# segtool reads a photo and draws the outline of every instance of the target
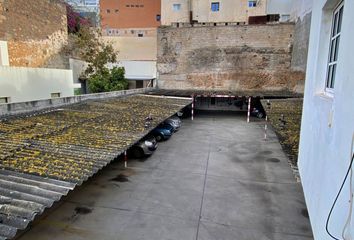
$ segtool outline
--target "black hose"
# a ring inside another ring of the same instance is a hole
[[[326,231],[329,236],[336,240],[341,240],[330,233],[329,228],[329,222],[334,208],[341,193],[349,175],[350,171],[351,171],[354,159],[354,153],[351,160],[351,161],[344,179],[339,190],[338,194],[337,194],[332,206],[328,215],[326,223]]]

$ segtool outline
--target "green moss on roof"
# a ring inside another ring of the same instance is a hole
[[[50,112],[29,116],[18,117],[0,121],[0,167],[6,169],[74,182],[82,182],[108,163],[146,134],[156,125],[188,104],[191,100],[183,99],[160,98],[145,96],[131,96],[124,98],[115,98],[83,102]],[[150,129],[145,129],[145,119],[150,113],[154,117]]]

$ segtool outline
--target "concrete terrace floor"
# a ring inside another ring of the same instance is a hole
[[[303,240],[313,239],[300,183],[295,181],[286,157],[274,133],[269,132],[269,140],[263,141],[263,124],[258,120],[247,125],[244,116],[229,114],[203,114],[197,116],[194,121],[184,119],[184,126],[168,141],[161,143],[153,156],[144,161],[130,160],[127,169],[123,168],[122,162],[118,161],[110,165],[89,181],[66,197],[58,208],[39,221],[19,239],[24,240],[97,240],[240,240]]]

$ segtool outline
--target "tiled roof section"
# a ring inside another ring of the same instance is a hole
[[[302,94],[296,93],[286,90],[272,91],[274,90],[254,91],[243,91],[239,90],[239,91],[232,90],[232,91],[212,89],[200,90],[193,90],[167,89],[159,89],[155,90],[151,90],[148,94],[154,95],[177,96],[187,97],[196,96],[215,96],[217,95],[241,97],[282,97],[287,98],[291,97],[293,98],[302,97]]]
[[[16,233],[17,229],[24,229],[31,220],[38,214],[58,200],[76,185],[86,180],[109,163],[150,131],[161,122],[190,103],[191,99],[183,99],[139,95],[122,98],[116,98],[97,100],[92,100],[49,111],[33,113],[29,115],[15,116],[0,120],[0,172],[0,239],[12,238]],[[151,114],[153,118],[151,127],[145,128],[145,119]]]

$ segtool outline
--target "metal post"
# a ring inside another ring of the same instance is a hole
[[[268,121],[268,117],[267,115],[265,119],[266,123],[265,121],[264,134],[264,140],[267,140],[267,135]]]
[[[249,97],[248,102],[248,108],[247,121],[249,124],[250,120],[251,106],[251,97]]]
[[[191,97],[193,97],[192,104],[191,115],[191,119],[193,122],[194,118],[194,95]]]
[[[125,151],[124,154],[125,168],[127,168],[127,151]]]

